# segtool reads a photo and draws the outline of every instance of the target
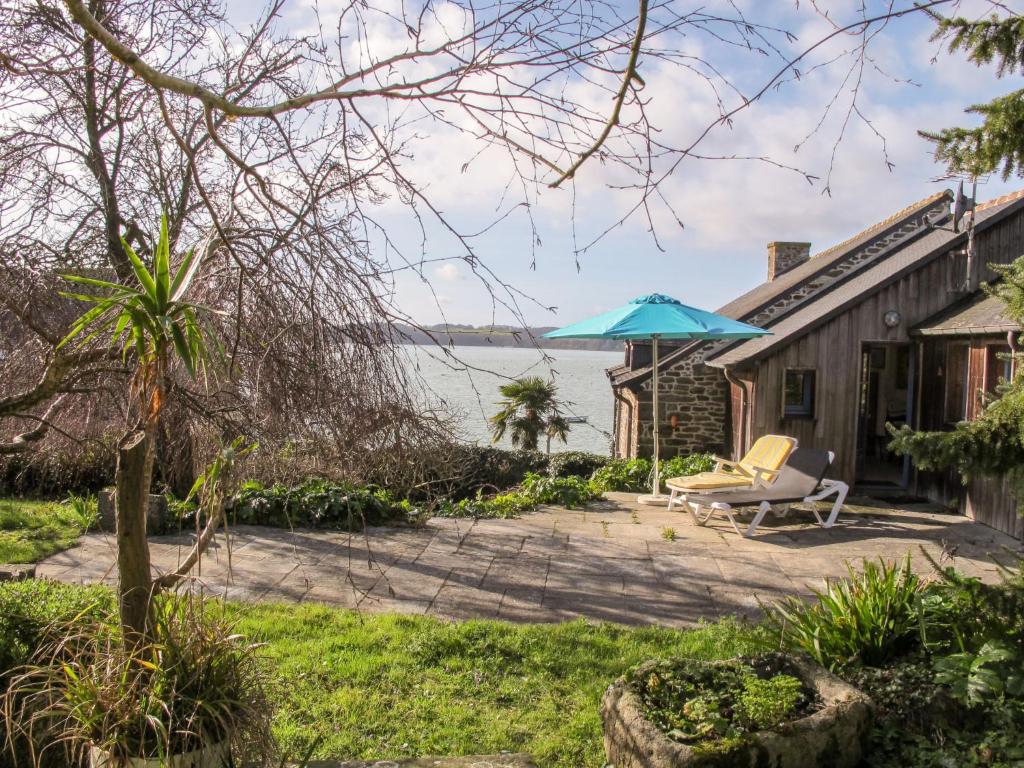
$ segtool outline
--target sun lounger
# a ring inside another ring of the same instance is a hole
[[[777,514],[785,515],[790,505],[796,503],[812,503],[835,495],[835,500],[827,518],[822,519],[815,505],[811,507],[818,524],[829,529],[834,523],[849,491],[848,486],[841,481],[824,479],[825,474],[834,459],[834,453],[814,449],[798,448],[792,452],[775,481],[768,488],[754,489],[741,489],[711,493],[688,493],[679,497],[698,525],[705,525],[713,515],[720,512],[726,516],[738,534],[751,538],[769,510],[778,507]],[[737,507],[758,507],[754,518],[744,532],[740,530],[733,513]]]
[[[747,489],[767,487],[775,481],[781,468],[798,443],[795,439],[787,436],[765,435],[758,439],[743,458],[737,462],[717,457],[714,470],[689,476],[671,478],[665,482],[671,492],[669,506],[671,510],[677,497],[683,494],[698,492],[711,492],[735,489]]]

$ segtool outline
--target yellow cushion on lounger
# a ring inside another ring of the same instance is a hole
[[[672,478],[666,481],[666,485],[671,488],[690,491],[703,490],[719,490],[729,488],[738,488],[749,487],[752,483],[752,478],[739,473],[713,472],[704,472],[695,475]]]
[[[774,435],[765,435],[758,439],[747,453],[739,462],[739,466],[751,474],[755,472],[757,468],[772,470],[778,470],[783,466],[796,445],[796,441],[790,437]]]
[[[733,488],[743,488],[752,486],[760,470],[769,470],[774,473],[782,467],[796,446],[796,440],[790,437],[774,435],[765,435],[758,439],[744,457],[735,464],[736,471],[713,471],[700,473],[696,475],[671,478],[665,482],[669,488],[686,491],[705,490],[719,490]],[[763,472],[758,482],[774,482],[776,474],[765,476]]]

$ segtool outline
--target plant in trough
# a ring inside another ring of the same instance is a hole
[[[806,712],[815,702],[815,695],[796,677],[788,673],[784,658],[778,654],[765,654],[754,658],[712,663],[690,659],[650,662],[637,669],[630,678],[630,686],[640,699],[646,716],[671,739],[683,743],[712,742],[732,743],[747,733],[773,728]]]

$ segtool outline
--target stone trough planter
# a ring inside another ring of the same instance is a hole
[[[150,494],[147,511],[147,534],[154,535],[166,532],[170,526],[170,519],[166,497],[159,494]],[[97,496],[99,517],[99,526],[101,530],[112,533],[116,531],[115,491],[111,488],[105,488],[99,492]]]
[[[129,758],[125,761],[113,758],[109,752],[94,746],[89,749],[90,768],[224,768],[230,764],[230,751],[227,741],[202,749],[186,753],[173,755],[163,758]]]
[[[873,705],[867,696],[817,665],[793,656],[792,671],[809,688],[816,692],[823,704],[822,709],[772,730],[748,734],[739,745],[726,752],[673,741],[645,717],[640,700],[622,677],[605,692],[601,705],[605,747],[608,763],[616,768],[683,768],[691,766],[705,768],[853,768],[860,762],[862,747],[871,725]]]

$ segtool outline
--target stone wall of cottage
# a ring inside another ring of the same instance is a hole
[[[704,451],[722,455],[729,445],[728,384],[721,370],[705,365],[703,350],[686,357],[659,374],[660,456],[664,458]],[[636,455],[648,457],[653,454],[653,431],[651,379],[647,379],[637,393],[640,418],[636,441]],[[673,414],[678,416],[678,426],[673,431],[670,421]]]

